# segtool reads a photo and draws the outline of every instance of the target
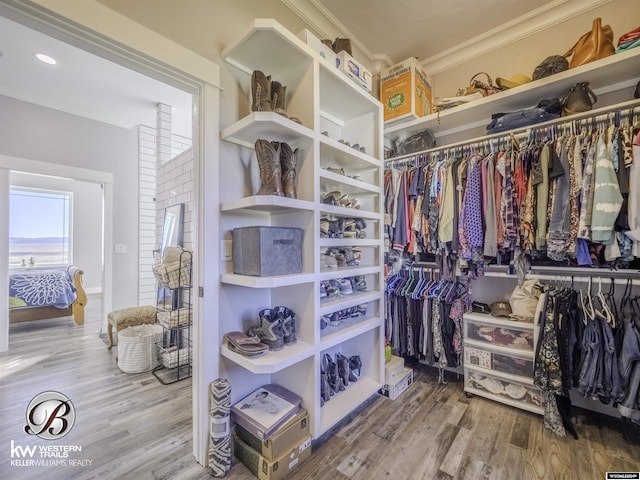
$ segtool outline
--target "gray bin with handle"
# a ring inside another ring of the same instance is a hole
[[[238,228],[234,229],[232,235],[233,240],[232,245],[233,269],[236,274],[259,276],[268,276],[302,273],[302,246],[303,230],[299,228],[256,226]]]

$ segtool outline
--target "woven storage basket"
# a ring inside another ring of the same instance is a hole
[[[158,310],[157,317],[159,323],[166,328],[174,328],[180,326],[189,324],[191,321],[191,312],[190,308],[181,308],[179,309],[170,311],[166,311]]]
[[[176,288],[190,286],[191,282],[191,253],[188,251],[184,251],[181,255],[181,260],[175,262],[159,264],[153,267],[153,273],[158,283],[165,288]]]
[[[163,333],[163,328],[159,325],[146,324],[125,328],[118,333],[118,366],[124,373],[139,373],[149,371],[159,365],[156,346],[156,343],[162,341]]]
[[[161,362],[165,368],[170,369],[186,365],[190,363],[192,359],[192,354],[190,353],[188,348],[183,348],[178,351],[176,347],[164,348],[161,347],[159,350],[159,355]],[[178,362],[178,356],[179,358],[179,365]]]

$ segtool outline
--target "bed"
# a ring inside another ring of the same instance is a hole
[[[33,268],[13,270],[9,272],[9,323],[15,323],[68,316],[73,316],[76,325],[84,325],[84,308],[87,302],[87,297],[82,284],[83,271],[78,267],[71,265],[66,267],[54,268]]]

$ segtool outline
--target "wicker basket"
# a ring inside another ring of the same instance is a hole
[[[181,260],[169,263],[164,263],[156,265],[153,268],[154,275],[158,283],[165,288],[177,288],[191,286],[191,252],[187,251],[183,251],[180,257]]]
[[[183,348],[178,351],[177,346],[166,348],[160,347],[158,352],[160,361],[165,368],[170,369],[190,364],[192,359],[192,354],[189,348]],[[177,363],[179,358],[179,364]]]
[[[157,342],[162,341],[163,335],[163,328],[159,325],[145,324],[126,328],[118,332],[118,366],[124,373],[139,373],[149,371],[159,365],[156,347]]]
[[[157,318],[159,323],[166,328],[173,328],[191,323],[191,308],[180,308],[180,309],[169,311],[164,311],[159,309],[157,313]]]

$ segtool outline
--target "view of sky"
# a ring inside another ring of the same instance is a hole
[[[64,194],[54,194],[50,192],[43,192],[24,190],[12,190],[10,202],[10,234],[11,238],[21,237],[32,238],[55,237],[62,237],[67,236],[69,221],[68,215],[69,207],[69,196]]]

